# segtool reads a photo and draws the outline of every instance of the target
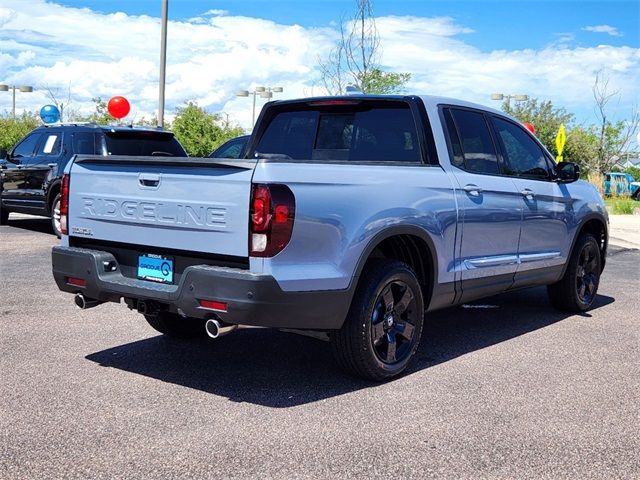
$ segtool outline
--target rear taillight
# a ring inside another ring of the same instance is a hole
[[[61,190],[60,209],[60,228],[62,234],[67,235],[68,233],[68,210],[69,188],[69,174],[64,174],[62,180]]]
[[[250,255],[256,257],[273,257],[285,248],[291,238],[295,215],[295,199],[293,194],[287,186],[279,184],[254,184],[252,190],[250,220],[249,245]]]

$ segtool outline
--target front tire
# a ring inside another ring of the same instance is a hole
[[[342,328],[332,333],[331,338],[332,351],[337,362],[347,371],[363,378],[378,381],[388,380],[402,373],[410,363],[417,349],[422,332],[424,317],[424,310],[422,290],[414,272],[408,265],[398,261],[385,259],[373,261],[365,267],[353,299],[348,315]]]
[[[53,233],[60,239],[62,234],[61,228],[61,224],[60,220],[61,218],[60,213],[60,209],[61,195],[57,194],[54,198],[53,202],[51,204],[51,222]]]
[[[593,235],[586,233],[579,237],[572,252],[564,275],[560,281],[547,287],[548,294],[552,305],[560,310],[577,313],[584,312],[591,307],[596,297],[602,268],[599,245]]]
[[[205,335],[205,320],[181,316],[170,312],[163,311],[153,315],[144,315],[149,325],[159,332],[173,338],[193,338]]]

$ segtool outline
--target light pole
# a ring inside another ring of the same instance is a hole
[[[509,94],[495,93],[491,95],[491,100],[502,101],[506,99],[508,107],[510,107],[510,102],[513,98],[516,102],[521,101],[525,101],[529,99],[529,96],[524,94]]]
[[[283,87],[270,87],[258,86],[252,91],[244,90],[240,90],[236,92],[236,96],[243,97],[247,97],[252,94],[253,96],[252,123],[252,129],[255,124],[255,118],[256,96],[258,95],[262,98],[268,99],[273,97],[273,93],[278,93],[283,92]]]
[[[168,6],[168,0],[162,0],[161,36],[160,57],[159,99],[158,110],[158,126],[163,128],[164,126],[165,89],[166,77],[166,58],[167,36]]]
[[[33,92],[33,86],[11,86],[4,84],[0,84],[0,91],[9,91],[10,88],[13,92],[12,111],[12,115],[14,120],[16,119],[16,115],[15,111],[16,105],[16,90],[17,88],[20,92],[29,93]]]

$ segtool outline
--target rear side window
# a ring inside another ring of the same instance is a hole
[[[73,152],[76,154],[85,154],[92,155],[96,153],[95,144],[95,134],[90,132],[78,132],[73,134],[72,140],[73,144]]]
[[[41,142],[37,155],[58,156],[61,151],[61,146],[62,136],[61,132],[53,132],[45,134],[43,142]]]
[[[456,128],[454,133],[448,128],[451,142],[454,152],[454,164],[470,172],[488,174],[496,174],[500,173],[497,160],[496,150],[483,114],[475,111],[456,109],[449,109]],[[464,162],[460,162],[460,152]]]
[[[105,138],[106,146],[108,155],[125,155],[148,156],[187,156],[182,148],[172,134],[162,133],[157,134],[153,132],[133,132],[110,132],[106,133]]]
[[[256,149],[259,154],[276,154],[285,155],[295,160],[399,162],[421,162],[421,155],[417,140],[416,126],[409,106],[400,102],[394,102],[389,105],[377,105],[333,106],[281,112],[275,115],[262,136]]]
[[[508,121],[493,116],[492,120],[496,132],[502,147],[504,158],[505,173],[509,175],[530,177],[534,178],[545,179],[549,178],[548,166],[543,151],[535,141],[520,127]]]

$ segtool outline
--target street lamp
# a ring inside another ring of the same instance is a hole
[[[273,97],[273,93],[279,93],[283,92],[283,87],[270,87],[258,86],[252,91],[244,90],[240,90],[236,92],[236,96],[243,97],[247,97],[252,94],[253,96],[252,123],[252,129],[255,124],[255,118],[256,96],[258,95],[262,98],[269,99]]]
[[[516,102],[521,101],[525,101],[529,99],[529,96],[524,94],[515,94],[511,95],[509,94],[495,93],[491,95],[491,100],[502,101],[506,99],[508,107],[510,107],[510,102],[513,98]]]
[[[11,86],[4,84],[0,84],[0,91],[8,91],[11,89],[13,93],[12,110],[13,119],[16,119],[15,107],[16,103],[16,90],[17,88],[20,92],[29,93],[33,92],[33,86]]]

